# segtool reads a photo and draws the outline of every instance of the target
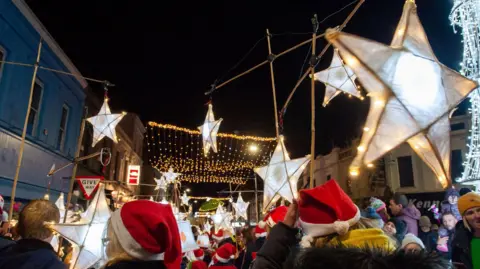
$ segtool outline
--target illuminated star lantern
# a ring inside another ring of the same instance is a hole
[[[215,121],[213,112],[213,108],[212,104],[208,104],[208,111],[203,125],[198,127],[202,135],[203,143],[204,154],[207,156],[211,147],[216,154],[217,150],[217,144],[216,139],[219,128],[221,123],[223,119],[218,119],[220,120]]]
[[[75,251],[71,261],[70,269],[85,269],[89,268],[102,259],[103,247],[102,239],[106,228],[107,223],[110,217],[110,210],[107,204],[103,185],[102,183],[86,212],[82,216],[80,222],[73,224],[55,224],[51,226],[55,231],[78,247],[78,251]]]
[[[203,225],[204,227],[204,232],[209,233],[210,233],[211,230],[211,226],[208,220],[207,220],[205,224]]]
[[[368,165],[402,143],[410,139],[409,143],[414,146],[435,172],[442,186],[446,187],[449,183],[449,171],[450,167],[449,156],[449,141],[444,141],[445,137],[441,132],[447,132],[448,115],[471,91],[477,87],[477,83],[466,78],[441,64],[434,55],[417,15],[413,1],[408,0],[401,20],[391,47],[366,39],[352,35],[332,30],[328,30],[326,38],[337,48],[348,66],[353,70],[368,92],[371,99],[370,109],[357,155],[351,165],[350,171],[352,175],[358,174],[359,168],[363,165]]]
[[[215,232],[217,232],[221,229],[227,230],[230,229],[230,224],[233,218],[231,213],[229,212],[225,212],[225,211],[222,205],[218,206],[215,214],[210,217],[213,221],[215,225]]]
[[[101,140],[106,136],[113,140],[117,144],[117,138],[115,129],[117,125],[127,113],[116,114],[112,114],[108,105],[108,98],[105,98],[102,106],[97,116],[94,116],[87,119],[93,126],[93,139],[92,148]]]
[[[310,160],[309,155],[305,156],[307,157],[290,160],[283,141],[283,137],[280,137],[280,139],[271,158],[270,163],[266,166],[255,168],[254,170],[264,181],[264,206],[263,211],[265,212],[274,204],[282,197],[290,202],[297,197],[297,182],[303,171],[306,167]]]
[[[166,180],[164,176],[163,176],[159,179],[154,179],[157,185],[154,190],[158,190],[161,189],[166,190],[167,186],[168,185]]]
[[[323,106],[325,106],[335,97],[342,92],[352,95],[356,97],[361,98],[361,94],[358,90],[356,85],[354,81],[356,77],[354,73],[348,66],[344,65],[339,55],[337,50],[335,49],[330,67],[320,72],[314,74],[315,81],[316,80],[324,83],[326,87],[325,90],[325,95],[324,99]]]
[[[176,178],[182,174],[178,173],[174,173],[174,171],[172,167],[170,167],[168,171],[169,172],[162,172],[162,175],[165,177],[167,184],[171,184],[174,183]]]
[[[186,192],[184,192],[181,198],[181,201],[182,205],[186,205],[188,206],[189,204],[189,200],[191,199],[187,196]]]
[[[234,206],[235,212],[235,216],[237,217],[241,217],[245,220],[247,220],[247,211],[249,204],[249,202],[244,202],[243,198],[242,197],[240,192],[236,203],[232,203],[233,208]]]

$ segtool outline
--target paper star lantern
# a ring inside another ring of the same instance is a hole
[[[325,95],[324,99],[323,106],[325,106],[334,98],[342,92],[352,95],[356,97],[361,98],[361,94],[356,85],[354,81],[356,77],[353,71],[347,66],[343,62],[339,55],[337,50],[335,49],[330,67],[320,72],[314,74],[314,79],[324,83],[326,87],[325,90]]]
[[[218,207],[215,214],[210,217],[213,221],[215,225],[215,231],[217,232],[221,229],[227,230],[230,229],[230,225],[231,221],[233,218],[231,213],[229,212],[225,212],[223,206],[218,206]]]
[[[217,144],[216,139],[219,128],[221,123],[223,119],[222,119],[215,121],[213,112],[213,108],[212,104],[208,104],[208,111],[203,125],[198,127],[202,135],[203,143],[204,154],[207,156],[211,147],[216,154],[217,150]]]
[[[232,203],[233,208],[234,206],[235,212],[235,216],[237,217],[241,217],[245,220],[247,220],[247,211],[249,204],[249,202],[244,202],[243,198],[242,197],[240,192],[236,203]]]
[[[166,190],[167,186],[168,185],[166,180],[164,176],[163,176],[159,179],[154,179],[157,185],[154,190],[158,190],[161,189]]]
[[[186,206],[190,205],[188,204],[190,199],[187,195],[186,192],[184,192],[181,198],[182,205],[188,205]]]
[[[112,114],[108,105],[108,98],[105,98],[102,106],[97,116],[94,116],[87,119],[93,126],[93,139],[92,148],[101,140],[106,136],[113,140],[117,144],[117,138],[115,129],[118,123],[122,120],[126,113],[116,114]]]
[[[208,220],[207,220],[205,224],[203,225],[204,227],[204,232],[209,233],[210,233],[211,229],[212,226],[210,224]]]
[[[51,226],[55,231],[78,247],[72,256],[70,269],[87,269],[102,259],[103,255],[103,245],[102,240],[106,227],[108,221],[110,217],[110,211],[106,201],[103,184],[102,183],[86,212],[82,216],[80,222],[73,224],[55,224]]]
[[[174,183],[176,178],[182,174],[178,173],[174,173],[174,170],[171,166],[168,171],[169,172],[162,172],[162,174],[165,178],[167,182],[167,184],[171,184]]]
[[[303,171],[306,167],[310,160],[309,156],[292,160],[290,160],[283,141],[283,137],[281,137],[276,147],[269,164],[265,166],[253,169],[264,181],[264,206],[263,211],[266,212],[268,208],[275,203],[282,197],[290,202],[297,197],[297,182]]]
[[[172,210],[177,221],[182,221],[186,219],[187,215],[187,214],[184,213],[179,211],[178,207],[172,205]]]
[[[362,165],[371,163],[402,143],[408,140],[414,148],[435,172],[442,186],[446,187],[449,183],[449,149],[449,141],[445,141],[445,137],[441,132],[448,132],[448,115],[471,91],[477,87],[477,83],[466,78],[454,71],[441,64],[434,55],[416,12],[415,4],[409,0],[406,4],[404,12],[391,47],[363,38],[331,30],[327,34],[327,40],[336,47],[349,67],[353,70],[368,92],[371,99],[370,111],[367,118],[365,130],[358,148],[358,152],[351,166],[351,175],[358,174],[359,169]]]

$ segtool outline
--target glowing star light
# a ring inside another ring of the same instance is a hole
[[[245,220],[247,220],[247,211],[249,204],[249,202],[244,202],[243,198],[242,197],[240,192],[236,203],[232,203],[232,205],[235,210],[235,216],[237,217],[241,217]]]
[[[167,186],[168,185],[166,180],[164,176],[163,176],[159,179],[154,179],[157,185],[154,190],[158,190],[161,189],[166,190]]]
[[[221,123],[223,119],[218,119],[220,120],[215,121],[213,112],[213,108],[212,104],[208,104],[208,111],[203,125],[198,127],[202,135],[203,143],[204,154],[207,156],[211,147],[216,154],[217,150],[217,144],[216,139],[219,128]]]
[[[102,106],[97,116],[94,116],[87,119],[93,126],[93,139],[92,148],[101,140],[106,136],[113,140],[117,144],[117,138],[115,129],[117,125],[122,119],[126,114],[125,112],[118,114],[112,114],[108,105],[108,98],[105,98]]]
[[[162,175],[165,177],[167,184],[171,184],[174,183],[176,178],[182,174],[178,173],[174,173],[174,171],[172,167],[171,166],[168,170],[168,172],[162,172]]]
[[[337,48],[345,61],[354,72],[371,97],[370,108],[366,123],[368,130],[363,134],[357,154],[351,166],[351,171],[358,171],[359,167],[373,162],[391,150],[407,140],[423,160],[432,168],[441,184],[445,187],[450,183],[450,155],[448,114],[453,109],[477,86],[476,82],[470,80],[441,64],[434,55],[422,26],[416,13],[416,8],[413,1],[407,0],[403,15],[397,28],[391,47],[376,42],[352,35],[331,30],[327,32],[327,40]]]
[[[107,223],[110,217],[110,211],[107,204],[103,185],[102,183],[86,212],[82,216],[80,222],[73,224],[54,224],[50,227],[62,236],[74,244],[77,249],[72,258],[70,268],[73,269],[85,269],[89,268],[102,259],[103,249],[102,239],[106,228]]]
[[[283,141],[283,137],[281,137],[280,141],[279,141],[271,158],[270,163],[266,166],[253,169],[264,181],[264,203],[263,211],[265,212],[274,204],[282,197],[290,202],[297,197],[297,182],[303,171],[306,167],[310,160],[309,155],[305,156],[307,157],[290,160]]]
[[[188,197],[186,192],[184,192],[181,198],[181,201],[182,205],[187,205],[187,207],[190,199],[189,197]]]
[[[216,213],[213,215],[211,217],[215,225],[215,232],[217,232],[221,229],[228,230],[230,229],[230,224],[233,218],[231,213],[229,212],[225,212],[223,206],[219,205],[217,208]]]
[[[323,106],[325,106],[335,97],[342,92],[352,95],[356,97],[361,98],[361,94],[358,90],[356,85],[354,81],[356,77],[354,73],[348,66],[344,65],[339,55],[337,50],[335,49],[330,67],[325,70],[314,74],[315,81],[316,80],[324,83],[326,87],[325,90],[325,95],[324,99]]]

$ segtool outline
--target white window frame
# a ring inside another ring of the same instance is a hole
[[[62,151],[64,150],[65,143],[65,139],[68,128],[68,124],[69,110],[70,109],[68,105],[65,102],[62,107],[62,113],[60,118],[60,122],[59,131],[62,129],[63,129],[62,137],[61,138],[59,150]],[[64,108],[66,111],[65,126],[62,128],[61,123],[63,111]]]
[[[41,89],[40,97],[39,99],[38,110],[36,110],[36,113],[33,126],[32,129],[32,133],[31,131],[30,135],[35,136],[37,130],[39,117],[41,110],[43,99],[44,87],[44,83],[37,78],[36,77],[35,84],[39,85]],[[31,106],[30,109],[33,109]],[[31,97],[33,98],[33,96]],[[31,100],[33,101],[33,99]],[[32,93],[33,95],[33,92]]]

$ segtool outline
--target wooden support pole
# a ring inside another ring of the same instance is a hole
[[[266,32],[267,34],[267,40],[269,56],[268,55],[270,70],[270,74],[272,86],[273,99],[274,107],[275,123],[277,142],[279,138],[280,137],[279,128],[278,113],[276,95],[276,91],[273,66],[273,61],[275,56],[272,54],[271,45],[271,38],[269,30],[267,28]]]
[[[259,208],[258,201],[258,195],[257,182],[257,178],[255,174],[255,206],[256,220],[257,224],[259,222],[259,218],[258,209]]]
[[[31,106],[33,97],[33,93],[37,76],[38,69],[41,55],[42,45],[42,39],[40,39],[38,46],[36,61],[34,66],[33,73],[29,95],[29,99],[23,128],[21,142],[18,157],[16,169],[14,177],[12,189],[11,194],[11,199],[9,211],[9,221],[12,220],[14,204],[15,201],[16,189],[19,177],[20,170],[23,158],[24,149],[28,122],[30,115]]]
[[[315,138],[316,134],[315,125],[315,80],[314,73],[315,75],[316,53],[316,36],[317,24],[318,24],[316,16],[312,19],[314,31],[312,37],[312,43],[311,56],[310,65],[311,73],[310,71],[311,81],[311,145],[310,168],[310,188],[314,188],[314,177],[315,155]]]
[[[74,183],[76,178],[76,174],[78,166],[78,162],[75,162],[72,170],[72,174],[70,180],[69,191],[67,197],[67,202],[65,210],[65,214],[64,216],[63,223],[66,223],[69,204],[71,203],[71,200],[73,191]],[[75,159],[78,159],[80,154],[82,144],[83,140],[84,130],[85,132],[85,126],[86,120],[82,119],[79,136],[78,138],[76,151],[75,155]]]

